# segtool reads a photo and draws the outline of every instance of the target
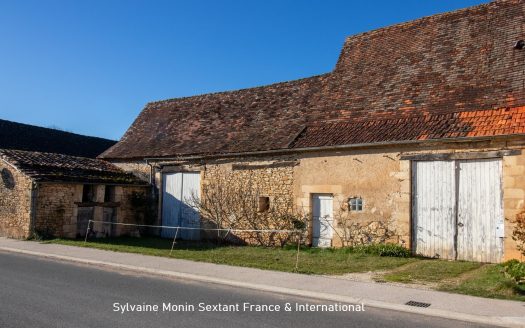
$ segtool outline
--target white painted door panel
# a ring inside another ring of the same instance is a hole
[[[454,259],[455,255],[454,250],[455,208],[455,161],[416,161],[413,166],[414,189],[413,192],[413,213],[414,225],[413,229],[415,238],[415,250],[416,254],[444,259]]]
[[[503,239],[498,237],[498,227],[503,226],[503,218],[501,184],[501,159],[488,159],[487,160],[465,161],[459,161],[459,192],[457,238],[457,259],[482,262],[500,262],[503,254]]]
[[[312,246],[317,247],[331,247],[333,234],[333,197],[330,195],[326,195],[314,194],[312,197],[312,214],[313,218],[312,237]]]
[[[192,197],[200,198],[200,173],[184,173],[183,178],[182,195],[183,205],[181,219],[181,226],[195,229],[194,230],[184,229],[181,234],[181,238],[188,240],[196,240],[200,239],[200,230],[196,230],[200,227],[200,217],[198,212],[192,205]]]
[[[181,193],[182,175],[178,173],[163,174],[162,214],[162,225],[173,227],[179,226],[180,206]],[[161,236],[167,238],[173,238],[175,234],[175,229],[163,228],[161,232]]]
[[[194,194],[198,197],[200,196],[200,173],[185,173],[167,173],[163,175],[162,222],[163,226],[198,228],[200,227],[200,218],[199,214],[191,205],[191,195]],[[183,239],[194,240],[200,238],[200,231],[196,230],[180,229],[178,235]],[[163,228],[161,232],[161,237],[171,238],[175,237],[176,229],[168,228]]]

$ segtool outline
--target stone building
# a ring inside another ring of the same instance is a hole
[[[310,213],[310,243],[315,246],[336,246],[345,243],[396,242],[423,256],[488,262],[521,257],[511,236],[516,213],[523,210],[525,193],[525,73],[525,2],[516,0],[503,0],[424,18],[348,37],[333,71],[319,76],[247,89],[153,102],[147,105],[120,141],[99,157],[150,181],[158,192],[158,224],[200,226],[199,217],[185,201],[190,193],[200,193],[217,172],[227,172],[232,180],[245,179],[247,171],[260,187],[260,197],[271,202],[273,197],[284,197]]]
[[[147,219],[149,186],[134,176],[103,160],[79,157],[62,154],[0,149],[0,236],[19,238],[56,236],[70,238],[85,236],[89,220],[117,223],[143,223]],[[128,227],[97,222],[92,227],[96,236],[115,236],[123,234],[136,234],[138,229]]]

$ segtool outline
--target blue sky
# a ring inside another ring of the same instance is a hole
[[[51,0],[0,0],[0,118],[43,126],[52,126],[78,133],[114,139],[119,139],[147,102],[205,93],[250,87],[325,73],[333,69],[346,36],[434,14],[487,2],[471,0],[332,1],[328,0],[190,1],[106,0],[65,1]]]

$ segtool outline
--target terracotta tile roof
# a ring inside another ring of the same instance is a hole
[[[525,104],[525,75],[522,67],[525,60],[525,50],[514,49],[513,45],[516,40],[524,39],[525,0],[504,0],[429,17],[352,36],[346,40],[334,70],[327,74],[310,78],[255,88],[162,101],[148,104],[118,143],[102,154],[102,158],[119,159],[242,152],[283,149],[307,126],[328,122],[339,122],[343,125],[382,120],[408,120],[424,126],[421,132],[441,129],[441,121],[420,122],[422,117],[453,113],[521,106]],[[391,123],[388,127],[394,131],[376,128],[380,135],[362,137],[368,140],[380,140],[387,136],[402,136],[397,131],[401,127]],[[420,138],[415,131],[409,131],[412,135],[402,138]],[[511,130],[496,129],[496,135]],[[462,130],[450,133],[463,134]]]
[[[13,149],[67,154],[68,155],[95,158],[110,147],[114,145],[116,141],[96,137],[86,136],[58,130],[19,123],[0,119],[0,149]]]
[[[14,150],[0,149],[0,158],[9,163],[34,180],[44,182],[68,182],[89,183],[112,184],[147,184],[131,174],[124,171],[112,164],[103,160],[71,156],[61,154]]]
[[[440,139],[477,137],[503,135],[525,134],[525,107],[516,107],[497,110],[486,110],[462,112],[445,114],[433,114],[414,117],[395,119],[368,120],[345,122],[328,122],[307,126],[295,141],[291,143],[290,148],[303,148],[325,146],[347,145],[399,141],[410,141]]]

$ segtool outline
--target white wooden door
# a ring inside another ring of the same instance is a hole
[[[191,200],[192,195],[200,197],[200,173],[178,172],[180,173],[165,173],[163,176],[162,213],[162,225],[173,227],[200,228],[200,217],[198,211],[192,207]],[[181,239],[195,240],[200,238],[200,231],[197,229],[180,229],[178,235]],[[161,232],[161,237],[173,238],[177,229],[167,228],[163,228]]]
[[[415,161],[413,167],[413,175],[415,182],[413,192],[413,231],[415,238],[415,252],[424,256],[433,257],[444,259],[455,259],[454,243],[455,223],[456,210],[455,212],[456,195],[455,188],[455,161]]]
[[[417,161],[413,163],[413,232],[415,253],[423,256],[472,261],[497,263],[503,259],[503,232],[504,226],[501,183],[502,175],[501,159],[486,159],[484,160],[431,161]]]
[[[312,237],[312,246],[317,247],[331,247],[333,234],[333,198],[331,195],[315,194],[312,197],[312,214],[313,218]]]
[[[503,217],[501,183],[502,169],[500,159],[488,159],[487,160],[465,161],[459,161],[459,191],[457,237],[457,259],[481,262],[500,262],[503,254],[503,238],[499,238],[498,229],[503,229]]]

